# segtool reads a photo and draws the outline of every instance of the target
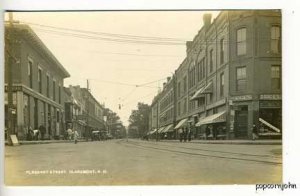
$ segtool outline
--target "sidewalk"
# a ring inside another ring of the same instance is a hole
[[[278,139],[279,140],[193,140],[189,142],[181,142],[184,143],[191,143],[208,144],[224,144],[241,145],[282,145],[282,140]],[[158,142],[171,142],[180,143],[180,141],[178,140],[161,140]]]
[[[19,144],[23,145],[34,144],[43,144],[58,143],[74,143],[74,140],[43,140],[31,141],[27,141],[21,140],[20,139]],[[78,142],[88,142],[85,140],[78,140]],[[5,141],[5,145],[8,145],[8,143],[9,142]],[[91,141],[90,139],[89,141]]]

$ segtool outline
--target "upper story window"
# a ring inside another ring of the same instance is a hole
[[[236,90],[238,91],[242,91],[246,90],[247,85],[246,72],[246,67],[238,67],[236,70]]]
[[[241,28],[237,30],[237,55],[245,55],[246,53],[246,28]]]
[[[46,89],[47,97],[51,96],[50,95],[50,79],[48,74],[46,77]]]
[[[281,50],[281,38],[280,27],[278,26],[272,26],[271,29],[271,52],[274,53],[279,53]]]
[[[280,90],[281,86],[281,75],[280,66],[278,65],[272,65],[271,68],[271,80],[272,90]]]
[[[56,87],[55,89],[56,83],[54,79],[53,82],[53,86],[52,84],[53,90],[53,99],[55,102],[56,98]]]
[[[224,39],[221,39],[220,42],[220,64],[223,64],[225,60],[224,61],[224,57],[225,53],[224,55],[225,51],[225,44]]]
[[[33,77],[32,68],[33,64],[32,60],[29,60],[28,63],[28,77],[29,81],[28,79],[29,83],[29,87],[32,88],[33,88]]]
[[[213,49],[211,49],[209,55],[209,68],[210,68],[209,70],[210,74],[213,70]]]
[[[185,75],[184,80],[184,93],[186,93],[187,89],[187,77]]]
[[[181,95],[181,83],[179,81],[177,89],[178,95],[179,98]]]
[[[38,72],[38,79],[39,89],[39,93],[42,93],[42,71],[39,67]]]
[[[220,97],[224,97],[224,88],[225,84],[224,73],[221,73],[220,76]]]

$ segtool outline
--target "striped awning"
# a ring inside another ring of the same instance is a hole
[[[199,121],[196,125],[198,127],[202,125],[215,123],[226,122],[226,111],[225,111],[215,114],[212,115],[201,119]]]
[[[162,132],[163,133],[171,132],[175,130],[172,128],[174,128],[173,124],[171,124],[167,126]]]
[[[183,119],[176,125],[175,129],[179,129],[181,127],[186,123],[188,119],[186,118],[187,119]]]
[[[162,127],[156,132],[160,133],[166,128],[164,127]]]

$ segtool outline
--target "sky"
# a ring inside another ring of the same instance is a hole
[[[74,85],[87,86],[87,79],[92,93],[99,102],[117,113],[120,117],[124,125],[128,125],[128,120],[132,110],[136,109],[137,103],[140,102],[151,104],[152,99],[156,95],[168,76],[172,75],[184,59],[186,54],[186,49],[185,42],[192,40],[203,25],[203,21],[202,17],[204,13],[212,13],[214,18],[220,12],[212,11],[103,11],[91,12],[14,12],[12,17],[20,22],[29,24],[43,42],[70,74],[70,78],[65,79],[64,86]],[[134,39],[134,43],[126,41]],[[167,42],[167,44],[161,44],[161,42]],[[139,86],[146,83],[147,85]]]

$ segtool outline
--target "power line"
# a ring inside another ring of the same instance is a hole
[[[35,28],[35,30],[46,33],[54,34],[64,36],[80,38],[86,39],[97,40],[114,42],[121,43],[141,44],[162,45],[185,45],[185,43],[175,42],[157,41],[136,40],[124,39],[109,38],[92,36],[80,34],[76,34],[72,33],[62,32],[50,30],[39,29]]]
[[[135,39],[144,39],[153,40],[176,41],[185,41],[186,39],[175,38],[165,37],[159,37],[143,36],[133,35],[123,34],[111,33],[99,32],[82,30],[66,28],[62,27],[53,26],[45,25],[34,23],[22,21],[23,23],[35,26],[37,26],[49,28],[62,30],[69,31],[84,33],[99,35],[102,35],[112,37],[126,38]]]

